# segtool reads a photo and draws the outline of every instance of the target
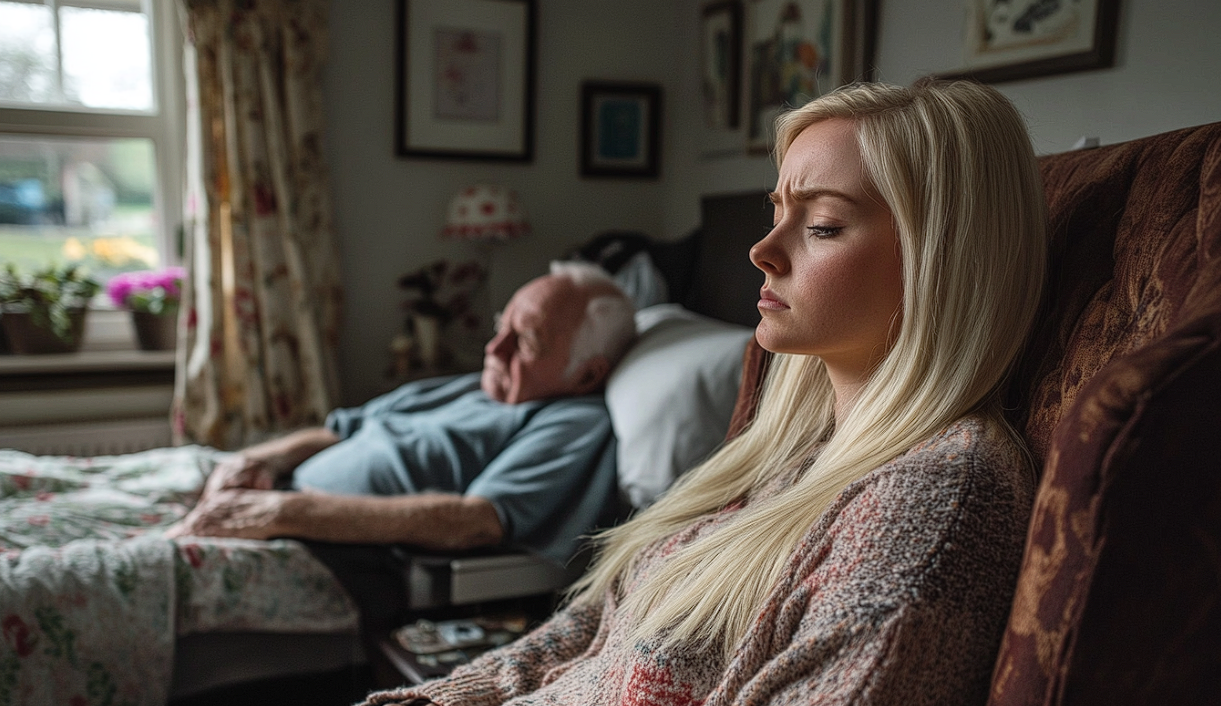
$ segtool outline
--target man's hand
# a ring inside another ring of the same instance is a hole
[[[394,496],[347,496],[307,490],[298,492],[239,488],[223,488],[204,496],[192,511],[165,531],[165,537],[213,536],[261,539],[288,537],[343,543],[404,543],[440,551],[451,551],[497,545],[505,535],[495,507],[488,499],[453,494],[429,493]]]
[[[207,478],[203,494],[205,498],[225,489],[246,489],[271,490],[280,474],[279,466],[266,458],[252,456],[242,453],[228,458],[217,464]]]
[[[278,522],[284,510],[285,502],[292,493],[270,490],[235,488],[223,488],[207,493],[187,516],[167,529],[164,536],[171,538],[190,536],[211,536],[253,539],[265,539],[283,535]]]
[[[243,489],[270,490],[280,477],[289,475],[299,464],[321,451],[339,442],[339,437],[325,427],[316,427],[297,431],[280,438],[270,440],[251,447],[218,463],[209,475],[200,501],[227,489]]]

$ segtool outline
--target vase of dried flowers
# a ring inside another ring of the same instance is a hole
[[[434,372],[450,368],[466,368],[470,357],[465,349],[464,330],[477,328],[482,320],[472,309],[472,296],[487,280],[487,271],[477,262],[454,263],[444,260],[439,260],[399,278],[398,285],[406,294],[403,306],[407,313],[404,329],[392,342],[392,355],[396,360],[392,368],[399,377],[404,370]]]

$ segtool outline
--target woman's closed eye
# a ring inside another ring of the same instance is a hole
[[[837,235],[843,230],[843,226],[815,225],[811,225],[806,228],[814,237],[822,239],[831,238]]]

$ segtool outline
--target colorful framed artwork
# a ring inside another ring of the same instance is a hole
[[[658,84],[588,81],[581,86],[582,121],[581,136],[581,175],[597,177],[658,177],[660,158],[661,90]]]
[[[401,156],[416,157],[529,161],[533,158],[533,136],[536,0],[399,0],[397,28],[396,153]]]
[[[701,31],[701,86],[706,127],[712,129],[736,129],[739,125],[741,70],[742,21],[742,5],[740,0],[719,0],[705,5],[702,12]]]
[[[872,79],[877,7],[877,0],[746,0],[746,88],[744,100],[748,152],[769,152],[774,142],[774,120],[780,114],[849,82]]]
[[[966,0],[967,20],[963,70],[943,75],[948,78],[968,77],[993,83],[1113,66],[1118,22],[1119,0]]]

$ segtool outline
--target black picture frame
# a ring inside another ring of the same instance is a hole
[[[537,0],[398,0],[397,14],[395,146],[397,156],[529,162],[533,160],[536,57]]]
[[[987,83],[999,83],[1114,66],[1118,28],[1119,0],[1087,0],[1079,4],[1088,12],[1092,8],[1091,22],[1077,37],[1058,42],[1043,40],[1024,50],[1010,50],[1007,56],[1004,49],[993,49],[993,57],[984,57],[988,52],[984,47],[990,34],[987,26],[989,7],[998,7],[997,0],[966,0],[967,27],[964,51],[964,69],[938,74],[943,78],[951,79],[968,78]],[[1023,22],[1023,17],[1011,18],[1012,23]],[[990,65],[971,65],[989,61]]]
[[[661,89],[660,84],[605,81],[584,81],[581,86],[581,144],[580,174],[587,177],[655,178],[660,173]]]
[[[706,126],[711,129],[737,129],[740,123],[743,7],[740,0],[715,0],[704,5],[701,14],[701,88]]]

